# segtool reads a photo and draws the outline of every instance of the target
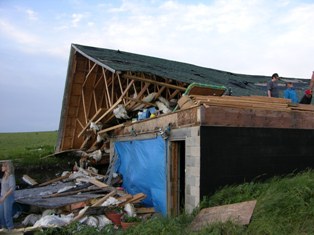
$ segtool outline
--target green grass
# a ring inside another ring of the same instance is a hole
[[[0,160],[8,159],[13,160],[15,164],[32,165],[37,165],[42,163],[42,158],[54,152],[57,139],[57,131],[52,131],[50,132],[36,132],[14,133],[0,133]],[[50,159],[47,160],[50,161]]]

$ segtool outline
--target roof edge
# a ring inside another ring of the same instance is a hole
[[[102,63],[96,59],[90,56],[78,48],[77,46],[83,46],[85,45],[73,44],[73,43],[71,44],[72,48],[73,48],[84,56],[90,60],[103,67],[107,69],[113,73],[117,72],[116,71],[116,70],[103,63]]]

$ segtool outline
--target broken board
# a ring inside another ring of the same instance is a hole
[[[223,223],[228,221],[232,221],[237,224],[244,225],[249,224],[252,215],[256,204],[256,200],[251,200],[253,201],[248,201],[244,202],[225,205],[202,209],[192,222],[191,225],[191,231],[198,231],[207,226],[213,223],[221,222]]]

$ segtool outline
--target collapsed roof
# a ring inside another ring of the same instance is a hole
[[[236,96],[261,95],[266,95],[266,83],[270,76],[264,76],[237,74],[159,58],[136,54],[122,51],[91,47],[76,44],[72,44],[70,55],[61,116],[60,121],[58,142],[56,152],[69,149],[80,149],[89,142],[94,144],[96,139],[91,139],[91,135],[88,135],[88,130],[91,124],[100,124],[102,129],[107,129],[117,124],[117,120],[114,119],[113,110],[121,103],[127,111],[133,111],[151,105],[150,101],[145,103],[144,98],[153,94],[155,99],[161,97],[167,100],[175,99],[178,100],[186,90],[190,84],[195,83],[208,84],[227,87]],[[301,95],[308,86],[309,80],[293,78],[283,78],[280,85],[281,90],[284,90],[284,81],[294,81],[297,92]]]

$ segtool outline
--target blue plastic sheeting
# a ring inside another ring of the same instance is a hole
[[[115,150],[118,155],[118,159],[115,166],[116,171],[123,175],[123,186],[128,193],[133,195],[139,193],[143,193],[148,196],[142,201],[145,206],[154,207],[155,211],[160,212],[164,215],[166,215],[167,208],[166,191],[166,142],[162,137],[158,136],[157,138],[145,140],[126,141],[120,142],[114,142]]]

